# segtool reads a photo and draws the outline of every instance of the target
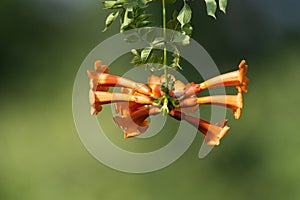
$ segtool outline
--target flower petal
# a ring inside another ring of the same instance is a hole
[[[206,121],[192,116],[187,115],[183,118],[197,128],[201,132],[205,135],[205,141],[207,145],[214,146],[219,145],[220,141],[226,134],[230,128],[229,127],[225,125],[224,126],[220,126],[220,124],[224,124],[224,120],[219,123],[215,124],[211,124],[211,123]]]
[[[190,83],[188,83],[185,88],[184,95],[185,97],[189,97],[194,95],[200,93],[201,90],[200,85],[201,84],[196,84],[192,82]]]
[[[176,80],[174,83],[174,90],[172,91],[173,95],[172,96],[176,98],[181,97],[184,93],[186,85],[182,82],[180,80]]]
[[[102,61],[101,60],[97,60],[94,65],[94,68],[97,73],[109,73],[109,69],[108,66],[104,65],[102,65]]]
[[[198,98],[192,97],[188,97],[190,98],[186,98],[180,101],[180,105],[181,109],[183,107],[192,107],[196,105],[197,105],[198,100],[196,99]]]
[[[170,80],[170,79],[174,82],[176,80],[174,76],[170,74],[167,74],[168,79]],[[160,78],[160,82],[162,83],[166,82],[166,76],[164,75],[163,74]]]
[[[145,132],[149,126],[149,122],[146,119],[151,115],[159,114],[160,110],[158,107],[153,107],[149,108],[147,107],[143,107],[133,112],[129,115],[127,116],[123,116],[119,117],[119,116],[114,117],[114,120],[119,127],[124,131],[124,138],[128,138],[136,136],[141,134]]]
[[[145,106],[146,105],[141,104],[131,101],[127,102],[119,102],[115,103],[115,110],[117,114],[121,114],[123,116],[127,116],[131,114],[134,111]],[[132,89],[125,88],[121,88],[121,92],[123,93],[132,95],[134,93]]]

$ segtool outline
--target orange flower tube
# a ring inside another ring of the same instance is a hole
[[[144,95],[134,95],[122,93],[116,93],[108,92],[96,91],[90,90],[89,93],[89,99],[91,107],[91,113],[92,115],[96,115],[102,110],[102,106],[100,105],[118,102],[131,102],[129,101],[135,102],[141,104],[152,104],[152,98]]]
[[[108,91],[108,88],[111,87],[115,86],[120,87],[125,87],[133,89],[138,92],[146,95],[150,95],[151,93],[151,89],[147,86],[146,85],[141,83],[137,83],[128,79],[121,77],[108,74],[109,69],[107,66],[103,65],[101,61],[96,61],[94,66],[95,70],[95,71],[88,70],[87,72],[90,79],[90,88],[96,91]]]
[[[201,119],[188,115],[187,115],[179,110],[172,110],[170,113],[171,116],[178,120],[184,120],[186,121],[195,127],[201,132],[205,135],[205,139],[206,144],[212,146],[216,146],[220,144],[220,140],[224,137],[230,128],[231,127],[226,126],[227,120],[224,120],[216,124],[211,124],[211,123]]]
[[[119,128],[123,130],[124,134],[124,138],[128,138],[132,137],[137,136],[145,132],[149,126],[149,122],[146,119],[151,115],[155,115],[161,112],[159,107],[149,107],[143,106],[145,107],[141,107],[129,115],[124,115],[120,117],[118,116],[114,117],[115,124],[116,123],[119,127]]]
[[[199,105],[204,104],[213,104],[218,105],[225,106],[229,108],[232,108],[234,115],[235,119],[239,119],[241,115],[241,113],[243,106],[243,102],[242,91],[241,87],[238,86],[237,88],[238,90],[238,94],[236,95],[221,95],[209,96],[201,97],[197,98],[197,102]]]
[[[239,65],[239,70],[238,70],[224,74],[218,76],[210,79],[200,84],[200,88],[201,90],[214,87],[221,86],[236,86],[240,85],[243,92],[247,92],[248,88],[248,79],[246,76],[247,71],[248,69],[248,65],[247,65],[245,60],[242,60],[240,64]]]

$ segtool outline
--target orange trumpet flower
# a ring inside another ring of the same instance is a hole
[[[130,102],[128,101],[135,102],[141,104],[152,104],[153,102],[151,98],[151,97],[145,95],[139,94],[134,94],[134,95],[122,93],[117,93],[97,91],[90,90],[89,95],[89,99],[91,107],[91,114],[93,115],[97,115],[102,109],[102,105],[105,104],[113,103],[118,102]]]
[[[205,137],[204,139],[207,145],[214,146],[215,146],[219,145],[220,141],[226,134],[230,128],[231,127],[226,126],[227,120],[223,120],[220,122],[216,124],[212,124],[202,119],[197,118],[186,114],[180,111],[180,110],[175,109],[170,112],[170,115],[174,118],[178,120],[184,120],[186,121],[195,127],[201,132],[203,133]]]
[[[101,91],[108,90],[108,88],[113,86],[130,88],[135,90],[142,94],[149,95],[151,94],[151,89],[145,85],[141,83],[137,83],[135,82],[122,77],[112,75],[108,74],[109,68],[101,63],[101,61],[96,61],[94,66],[95,70],[95,71],[88,70],[87,72],[90,79],[90,88],[97,91]]]
[[[114,119],[115,123],[119,126],[119,128],[123,130],[124,134],[124,138],[128,138],[136,136],[141,134],[145,132],[149,126],[149,122],[146,119],[151,115],[155,115],[159,113],[160,113],[160,107],[156,106],[150,106],[136,102],[137,101],[129,101],[127,102],[117,102],[115,105],[115,109],[116,113],[122,115],[120,116],[115,116]],[[131,89],[125,88],[121,88],[121,92],[128,95],[135,94],[138,92],[135,92]]]
[[[105,74],[109,73],[109,69],[108,66],[104,65],[102,65],[102,61],[99,61],[99,60],[95,62],[94,66],[95,72],[90,70],[87,71],[88,75],[90,79],[90,89],[92,89],[94,91],[108,91],[109,87],[101,85],[98,84],[98,74]]]
[[[237,86],[238,92],[238,94],[236,95],[221,95],[209,96],[201,97],[197,98],[197,102],[199,105],[204,104],[213,104],[218,105],[225,106],[229,108],[232,108],[235,119],[239,119],[241,115],[241,113],[243,106],[242,88],[239,86]]]
[[[174,118],[178,120],[184,120],[191,124],[204,134],[205,138],[204,140],[207,144],[212,146],[219,145],[221,139],[225,136],[230,128],[226,126],[227,120],[223,120],[218,123],[214,124],[188,114],[195,112],[201,105],[210,104],[224,106],[232,109],[235,119],[240,119],[243,103],[243,92],[247,92],[248,82],[246,75],[248,67],[243,59],[239,66],[239,70],[220,75],[198,84],[192,83],[185,84],[178,80],[172,75],[158,77],[153,75],[148,78],[148,86],[144,84],[135,82],[121,77],[108,74],[109,68],[101,63],[101,61],[95,61],[95,71],[88,71],[90,82],[90,86],[89,99],[91,107],[91,115],[97,115],[102,109],[102,105],[111,103],[115,103],[115,110],[117,115],[113,118],[115,122],[124,132],[124,138],[128,138],[140,135],[146,131],[150,122],[146,119],[151,115],[155,115],[161,113],[167,113]],[[235,95],[220,95],[197,97],[196,94],[199,94],[202,90],[220,86],[236,86],[239,92]],[[121,87],[121,92],[108,92],[109,87]]]
[[[149,107],[147,106],[143,106],[128,114],[130,115],[124,115],[120,117],[115,115],[114,119],[115,123],[124,131],[124,138],[128,138],[132,137],[137,136],[145,132],[149,126],[149,122],[146,119],[151,115],[155,115],[160,113],[160,108],[156,106]]]
[[[239,65],[239,70],[238,70],[220,75],[216,77],[210,79],[200,84],[200,88],[201,90],[214,87],[221,86],[241,86],[241,88],[243,92],[247,92],[248,88],[248,79],[246,76],[247,71],[248,69],[248,65],[247,65],[245,60],[242,60]]]

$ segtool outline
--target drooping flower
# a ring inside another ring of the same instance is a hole
[[[108,91],[109,87],[98,84],[98,80],[99,74],[107,74],[109,73],[109,69],[108,66],[104,65],[102,65],[102,61],[98,60],[99,61],[96,61],[94,65],[94,69],[95,71],[88,70],[87,72],[90,79],[90,89],[92,89],[94,91]]]
[[[109,72],[109,70],[108,66],[102,64],[102,62],[98,60],[99,61],[96,61],[94,65],[94,69],[95,71],[88,70],[87,73],[90,79],[89,85],[90,85],[89,99],[91,104],[90,111],[91,115],[96,115],[102,110],[102,106],[100,102],[94,101],[91,98],[91,92],[98,91],[103,91],[105,92],[109,90],[109,87],[101,85],[98,84],[98,74],[107,73]]]
[[[129,115],[134,111],[140,108],[145,106],[144,104],[140,104],[133,101],[130,101],[126,102],[118,102],[114,104],[115,108],[115,112],[120,115],[125,116]],[[131,95],[133,94],[133,90],[128,88],[121,88],[121,91],[122,93]]]
[[[149,126],[149,122],[146,119],[151,115],[155,115],[160,113],[160,108],[156,106],[150,106],[152,107],[146,106],[142,106],[132,112],[129,111],[130,115],[115,116],[114,119],[115,123],[123,130],[124,134],[124,138],[128,138],[132,137],[137,136],[145,132]]]
[[[91,107],[91,114],[93,115],[97,115],[102,109],[102,105],[105,104],[120,102],[133,102],[141,104],[147,104],[151,105],[153,102],[151,97],[145,95],[139,94],[134,94],[134,95],[122,93],[110,92],[94,91],[90,89],[89,95],[89,99]]]
[[[124,87],[133,89],[138,92],[142,94],[149,95],[151,94],[151,89],[147,86],[144,84],[135,82],[125,78],[108,74],[108,67],[104,65],[102,65],[101,61],[96,61],[95,66],[95,73],[94,71],[88,70],[87,72],[90,78],[90,88],[97,91],[103,91],[104,89],[107,91],[109,86],[110,87]]]
[[[116,114],[118,114],[121,116],[116,116],[113,118],[115,122],[124,133],[124,138],[128,138],[136,136],[141,134],[145,132],[149,126],[149,121],[148,123],[147,118],[151,115],[155,115],[159,113],[160,113],[160,107],[156,106],[150,106],[133,101],[130,101],[126,102],[119,102],[115,104],[115,108]],[[137,94],[132,89],[124,88],[122,88],[121,91],[126,94],[130,95],[133,94]]]
[[[108,74],[109,68],[98,61],[95,64],[95,71],[87,71],[90,78],[90,91],[89,98],[91,106],[91,115],[97,115],[101,110],[103,104],[115,103],[116,116],[114,116],[114,122],[124,131],[124,138],[130,138],[144,133],[148,128],[150,122],[146,119],[151,115],[155,115],[161,113],[167,113],[174,118],[178,120],[184,120],[191,124],[204,134],[205,138],[204,140],[207,144],[212,146],[219,145],[220,141],[228,131],[230,127],[226,126],[227,120],[223,120],[216,124],[208,122],[200,118],[189,115],[198,110],[199,106],[206,104],[210,104],[224,106],[231,108],[236,119],[240,118],[243,105],[243,92],[247,92],[248,82],[246,75],[248,67],[244,59],[239,66],[239,70],[220,75],[198,84],[192,83],[185,84],[178,80],[172,75],[158,77],[153,75],[148,78],[148,86],[144,84],[135,82],[121,77]],[[220,95],[196,97],[202,90],[220,86],[236,86],[239,92],[235,95]],[[121,92],[108,92],[109,87],[121,87]]]
[[[247,92],[248,90],[248,79],[246,76],[247,71],[248,69],[248,65],[247,65],[245,60],[242,60],[239,65],[239,70],[238,70],[220,75],[216,77],[209,79],[199,85],[201,90],[214,87],[221,86],[241,86],[241,88],[243,92]]]
[[[214,146],[215,146],[219,145],[220,141],[226,134],[230,128],[231,127],[226,126],[227,120],[223,120],[218,123],[214,124],[211,124],[211,123],[199,118],[194,117],[186,114],[178,109],[175,109],[170,112],[170,115],[174,118],[178,120],[184,120],[186,121],[195,127],[201,132],[203,133],[205,137],[204,139],[207,145]]]
[[[243,103],[242,88],[239,86],[237,86],[238,91],[237,95],[221,95],[209,96],[201,97],[197,98],[197,102],[199,105],[206,104],[211,104],[225,106],[229,108],[232,108],[235,119],[239,119],[241,115],[241,112],[243,107]]]
[[[102,64],[102,61],[99,60],[94,63],[94,71],[88,70],[87,73],[90,79],[90,88],[89,97],[91,106],[90,111],[91,115],[97,115],[102,109],[102,105],[104,104],[118,101],[133,98],[135,98],[130,100],[138,102],[140,101],[144,102],[151,97],[145,96],[150,94],[151,89],[144,84],[134,82],[125,78],[108,74],[109,70],[107,66]],[[139,92],[133,97],[129,97],[125,95],[119,94],[114,95],[111,93],[102,93],[108,91],[110,87],[114,87],[114,86],[131,88]],[[151,104],[151,102],[148,103]]]

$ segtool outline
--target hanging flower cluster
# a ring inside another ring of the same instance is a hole
[[[109,74],[109,68],[100,61],[96,61],[94,67],[94,71],[88,71],[88,75],[90,79],[90,84],[89,99],[91,107],[91,115],[97,115],[102,109],[102,105],[107,104],[114,103],[116,112],[118,115],[113,118],[116,123],[124,133],[124,138],[128,138],[140,135],[146,131],[149,126],[147,119],[150,115],[156,115],[160,113],[169,115],[177,120],[185,120],[205,135],[204,139],[207,144],[212,146],[219,145],[220,141],[228,131],[227,119],[214,124],[199,118],[192,116],[191,113],[195,112],[201,105],[208,104],[224,106],[232,109],[235,119],[240,119],[243,106],[243,93],[247,92],[248,82],[246,75],[248,67],[244,59],[239,65],[239,69],[235,71],[223,74],[200,83],[191,83],[185,84],[180,81],[175,79],[172,75],[158,77],[153,75],[148,78],[148,85],[137,83],[131,80],[121,77]],[[237,95],[231,95],[198,96],[202,90],[222,86],[235,86],[237,89]],[[109,87],[121,87],[120,92],[109,92]]]

